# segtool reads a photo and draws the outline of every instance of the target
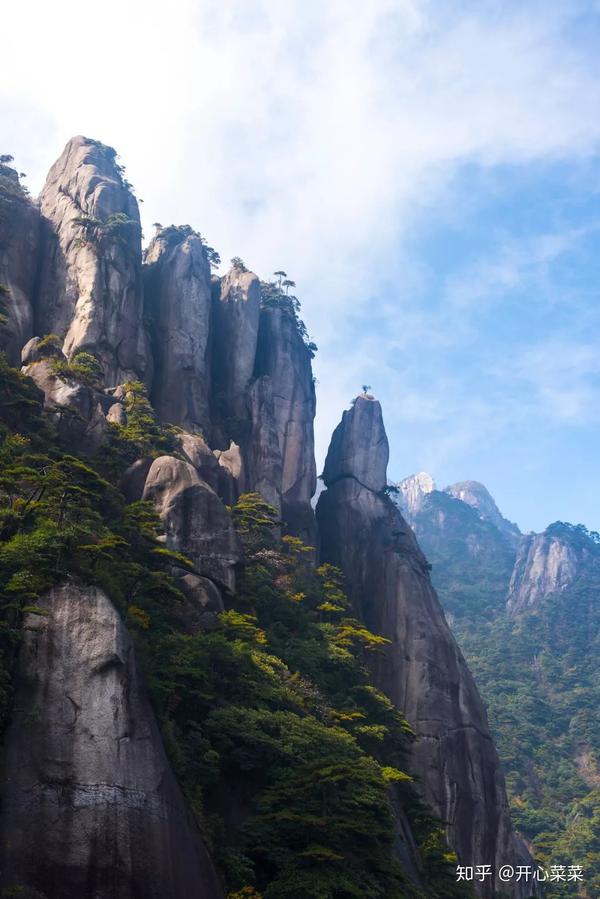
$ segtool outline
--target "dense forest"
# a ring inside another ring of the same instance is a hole
[[[233,899],[300,897],[458,897],[466,895],[454,878],[455,856],[447,849],[442,828],[418,799],[410,777],[403,770],[407,746],[415,737],[403,717],[368,680],[366,656],[379,651],[384,639],[369,632],[349,611],[340,572],[328,565],[313,568],[312,550],[295,537],[281,537],[275,510],[256,494],[243,494],[230,511],[245,551],[246,565],[236,593],[208,629],[190,633],[185,601],[169,571],[193,568],[190,562],[161,544],[159,520],[148,502],[127,504],[118,487],[127,464],[141,455],[175,452],[174,429],[159,425],[140,383],[127,385],[127,425],[112,424],[109,440],[95,459],[63,450],[51,423],[43,417],[41,396],[32,381],[2,360],[0,367],[1,473],[2,719],[11,715],[12,666],[18,649],[24,615],[45,615],[37,600],[54,584],[73,579],[103,587],[129,625],[171,761]],[[392,796],[406,811],[419,842],[422,888],[414,886],[394,854]],[[71,379],[90,379],[83,360],[62,374]],[[9,888],[1,895],[16,896]]]
[[[515,825],[531,845],[535,856],[544,866],[582,864],[586,881],[579,885],[579,895],[591,899],[600,895],[600,659],[600,548],[597,535],[583,527],[557,522],[545,530],[544,537],[585,553],[586,563],[580,566],[572,583],[561,590],[548,594],[532,607],[512,614],[505,606],[515,558],[515,545],[491,522],[482,518],[475,509],[445,492],[435,490],[424,497],[413,522],[420,541],[432,565],[432,577],[451,624],[487,704],[491,728],[504,766]],[[575,891],[574,883],[554,883],[547,886],[550,895],[573,896]]]

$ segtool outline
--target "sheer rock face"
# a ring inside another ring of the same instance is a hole
[[[84,350],[94,353],[103,363],[107,387],[131,378],[150,379],[150,361],[148,340],[142,317],[141,254],[139,214],[137,203],[116,164],[114,151],[98,142],[80,136],[72,139],[50,171],[40,198],[42,221],[43,254],[36,314],[36,330],[38,334],[55,333],[64,340],[64,352],[70,359],[76,352]],[[91,216],[97,224],[85,227],[74,220]],[[120,224],[110,217],[122,214],[127,221]]]
[[[490,522],[506,537],[510,540],[511,544],[516,547],[519,542],[521,535],[518,526],[503,517],[490,493],[484,485],[476,481],[462,481],[445,488],[446,493],[464,502],[476,510],[482,520]]]
[[[230,515],[213,489],[202,479],[193,465],[170,456],[163,456],[154,460],[146,478],[143,499],[152,501],[165,527],[167,543],[170,548],[182,553],[192,561],[198,573],[213,580],[221,586],[233,590],[235,586],[235,569],[241,558],[241,552]]]
[[[419,511],[422,505],[424,497],[436,490],[436,485],[432,476],[425,472],[421,472],[404,479],[396,485],[398,492],[393,498],[395,503],[412,526],[413,526],[415,517]]]
[[[19,365],[21,348],[33,336],[33,300],[36,274],[39,233],[39,210],[21,191],[16,171],[7,166],[0,165],[0,174],[15,188],[0,193],[0,284],[9,291],[6,296],[0,295],[8,321],[0,327],[0,347],[7,355],[8,361],[13,365]]]
[[[200,236],[173,228],[160,230],[153,239],[145,256],[144,277],[146,305],[151,317],[152,341],[155,368],[152,395],[153,404],[160,419],[193,431],[208,433],[210,373],[209,346],[211,311],[211,279],[210,266]]]
[[[254,372],[258,334],[261,295],[259,278],[253,273],[234,267],[221,279],[215,281],[213,286],[214,338],[213,371],[217,413],[225,413],[221,417],[231,420],[246,417],[245,393]]]
[[[600,548],[591,539],[574,535],[575,529],[568,530],[564,525],[558,524],[552,525],[540,534],[532,534],[522,537],[510,582],[507,600],[507,611],[516,614],[536,606],[549,595],[562,592],[572,585],[586,567],[594,560],[600,560]]]
[[[100,589],[68,582],[51,590],[40,602],[47,615],[27,615],[19,661],[20,672],[13,716],[5,741],[2,815],[0,820],[3,885],[23,884],[40,890],[50,899],[78,896],[82,899],[220,899],[223,894],[204,847],[188,813],[166,756],[154,717],[138,677],[131,641],[115,608]]]
[[[261,311],[255,373],[259,380],[269,380],[272,405],[269,409],[281,459],[281,472],[279,486],[282,516],[287,528],[310,544],[315,546],[316,530],[310,500],[316,489],[316,468],[314,454],[314,422],[316,403],[310,355],[301,338],[291,315],[280,309],[265,308]]]
[[[340,566],[346,577],[347,590],[355,611],[370,629],[388,638],[392,642],[372,667],[375,681],[405,715],[418,735],[412,759],[413,769],[422,782],[425,799],[447,824],[449,841],[463,864],[476,864],[480,858],[497,867],[517,861],[517,850],[511,828],[503,777],[488,728],[485,711],[471,675],[451,633],[429,578],[428,566],[414,536],[396,506],[379,492],[386,481],[387,442],[378,401],[361,395],[335,431],[325,465],[326,491],[321,494],[317,508],[322,560]],[[491,896],[492,886],[483,884],[480,895]]]
[[[389,447],[383,423],[380,404],[370,394],[362,394],[356,398],[352,409],[343,413],[342,421],[334,431],[324,467],[323,478],[326,485],[331,485],[340,478],[352,477],[368,489],[376,492],[381,491],[387,484],[387,465],[389,457]]]
[[[316,486],[313,424],[315,413],[315,395],[310,356],[291,313],[279,308],[260,308],[260,286],[255,274],[234,268],[214,287],[213,380],[216,443],[222,451],[222,464],[237,470],[239,491],[257,491],[281,513],[287,529],[312,545],[316,545],[316,525],[310,501]],[[241,458],[229,466],[228,448],[232,439],[239,448]]]

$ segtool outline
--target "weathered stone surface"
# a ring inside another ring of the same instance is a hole
[[[222,422],[226,432],[237,418],[246,418],[245,392],[253,375],[256,355],[260,307],[260,285],[258,277],[252,272],[233,267],[220,281],[215,281],[213,289],[214,340],[213,364],[215,412],[216,418]]]
[[[521,535],[518,526],[504,518],[500,512],[492,496],[484,485],[476,481],[462,481],[446,487],[444,492],[459,499],[474,508],[482,519],[491,523],[506,537],[510,540],[511,544],[516,547],[520,540]]]
[[[556,522],[540,534],[531,534],[522,536],[508,590],[507,605],[508,611],[515,614],[536,606],[549,595],[562,592],[571,586],[593,560],[600,561],[600,547],[583,534],[577,534],[575,528]]]
[[[287,530],[301,537],[312,546],[316,545],[316,530],[311,498],[316,488],[316,469],[314,453],[314,422],[316,403],[310,353],[300,335],[293,317],[283,309],[267,308],[261,310],[255,370],[255,377],[270,379],[272,401],[264,410],[254,405],[253,414],[261,417],[265,412],[271,414],[281,460],[281,481],[277,484],[281,499],[282,519]]]
[[[59,346],[52,341],[44,343],[40,337],[34,336],[24,346],[21,352],[21,362],[23,366],[46,359],[54,358],[63,361],[67,360]]]
[[[199,574],[208,577],[229,589],[235,589],[235,569],[240,560],[241,552],[231,519],[221,500],[210,486],[202,480],[193,465],[170,456],[162,456],[154,460],[147,477],[142,499],[153,501],[163,523],[168,546],[185,555],[191,560]]]
[[[227,470],[234,479],[241,484],[243,484],[243,463],[240,451],[240,447],[232,440],[227,450],[213,450],[214,454],[218,462],[219,466]]]
[[[56,423],[59,437],[64,446],[76,446],[78,450],[93,453],[99,448],[107,431],[107,413],[114,405],[114,399],[100,392],[54,373],[52,361],[44,358],[25,367],[22,371],[29,376],[44,393],[44,408]]]
[[[386,475],[389,456],[389,447],[383,423],[380,404],[370,394],[362,394],[357,397],[351,410],[344,412],[341,422],[334,431],[324,467],[323,476],[326,486],[332,485],[340,478],[353,477],[368,489],[377,492],[382,490],[387,484]]]
[[[128,503],[132,503],[141,500],[143,495],[147,477],[154,460],[153,457],[148,456],[138,459],[129,466],[124,473],[121,480],[120,488]]]
[[[90,139],[79,136],[70,140],[56,163],[52,166],[40,198],[43,252],[36,316],[36,331],[40,334],[55,333],[64,339],[64,352],[70,359],[78,350],[93,352],[102,361],[107,387],[132,378],[150,379],[150,360],[148,339],[142,315],[141,243],[138,206],[116,163],[114,150]],[[88,226],[76,222],[87,217]]]
[[[218,614],[224,610],[223,600],[220,591],[212,580],[188,573],[177,579],[177,584],[185,596],[185,600],[178,612],[180,621],[185,630],[190,633],[195,633],[214,630],[218,625]]]
[[[0,175],[4,180],[6,186],[0,186],[0,284],[3,288],[0,296],[8,321],[0,327],[0,349],[5,352],[10,363],[18,366],[21,349],[33,334],[33,304],[39,236],[39,211],[20,187],[17,172],[8,166],[0,165]]]
[[[417,514],[421,507],[424,497],[436,490],[435,482],[431,475],[425,472],[420,473],[407,477],[397,484],[398,493],[392,497],[399,508],[412,527],[415,515]]]
[[[371,629],[392,641],[381,656],[372,663],[375,682],[401,710],[418,735],[411,766],[420,779],[425,799],[447,824],[448,839],[463,864],[478,864],[477,859],[486,858],[491,865],[514,864],[519,857],[512,833],[502,771],[488,728],[485,711],[470,673],[452,635],[430,581],[427,563],[413,534],[394,503],[379,492],[386,481],[387,442],[378,401],[362,395],[344,416],[332,439],[326,466],[327,490],[321,494],[317,508],[322,560],[340,566],[346,577],[346,587],[356,615]],[[480,895],[492,896],[492,886],[483,884]]]
[[[69,582],[52,589],[39,603],[47,614],[26,616],[14,714],[6,736],[3,770],[0,852],[2,856],[2,886],[22,884],[41,890],[48,899],[218,899],[224,895],[168,763],[154,717],[138,677],[131,640],[111,602],[100,589]]]
[[[182,453],[185,457],[194,467],[202,479],[218,494],[222,476],[222,472],[217,459],[201,435],[184,432],[177,435],[177,442]]]
[[[209,341],[211,310],[211,275],[209,262],[201,238],[188,227],[176,228],[172,227],[158,230],[145,255],[144,278],[146,306],[150,315],[155,371],[151,395],[153,404],[160,419],[180,426],[188,430],[209,433],[209,398],[210,376]]]

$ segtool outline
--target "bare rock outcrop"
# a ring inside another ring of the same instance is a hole
[[[432,476],[426,472],[419,472],[418,474],[407,477],[394,486],[398,489],[398,493],[394,495],[394,500],[400,509],[407,521],[413,526],[413,522],[423,503],[423,499],[436,489],[436,485]]]
[[[59,158],[51,169],[40,197],[43,247],[35,329],[38,334],[56,334],[63,338],[65,355],[70,359],[77,351],[87,351],[96,355],[103,364],[106,386],[113,386],[133,377],[149,381],[151,368],[148,338],[143,319],[141,261],[141,229],[137,202],[116,161],[116,151],[96,141],[80,136],[70,140]]]
[[[255,375],[260,386],[253,395],[253,423],[270,416],[281,460],[280,480],[276,482],[281,499],[281,512],[285,528],[303,539],[310,545],[316,546],[316,529],[311,500],[316,488],[316,470],[314,450],[314,422],[316,403],[310,353],[299,334],[296,322],[290,313],[283,309],[266,308],[261,311],[255,369]],[[271,395],[262,410],[259,393],[266,393],[267,388]]]
[[[387,485],[387,466],[389,458],[389,446],[383,423],[380,404],[369,394],[363,394],[357,397],[351,410],[344,411],[341,423],[335,430],[333,434],[323,473],[323,479],[326,485],[332,485],[338,480],[349,477],[354,479],[368,489],[378,493]]]
[[[511,614],[516,614],[536,606],[548,596],[566,591],[590,565],[600,563],[600,546],[583,529],[557,521],[540,534],[531,534],[522,536],[508,590],[507,609]]]
[[[26,615],[14,714],[6,736],[3,769],[3,802],[0,823],[2,886],[38,889],[49,899],[140,899],[221,899],[222,890],[199,834],[191,818],[164,751],[153,713],[138,677],[132,644],[122,621],[107,596],[98,588],[67,582],[53,589],[39,602],[44,614]]]
[[[483,858],[497,870],[501,864],[516,863],[520,855],[512,832],[503,776],[488,727],[485,710],[471,675],[448,626],[429,577],[429,567],[410,528],[393,502],[381,492],[386,483],[387,442],[379,403],[370,396],[360,395],[333,435],[323,475],[327,488],[320,496],[317,508],[322,560],[339,566],[345,575],[348,594],[356,614],[371,629],[392,641],[373,666],[374,680],[404,714],[418,735],[411,762],[430,807],[447,823],[448,840],[463,864],[479,864]],[[492,884],[480,884],[481,896],[492,896]]]
[[[6,321],[0,325],[0,349],[6,353],[9,362],[13,365],[19,365],[21,349],[33,334],[33,306],[39,235],[39,211],[29,198],[20,183],[17,172],[11,166],[0,164],[0,301]]]
[[[241,551],[229,513],[216,493],[200,476],[196,468],[192,464],[170,456],[161,456],[154,460],[147,475],[142,499],[152,501],[164,525],[168,546],[188,557],[192,562],[198,574],[209,578],[225,588],[233,590],[235,585],[235,570],[241,558]]]
[[[181,426],[190,431],[200,431],[208,435],[210,422],[209,411],[210,365],[211,277],[210,266],[201,237],[188,226],[172,227],[159,229],[146,251],[144,271],[145,302],[151,321],[152,344],[155,367],[151,398],[160,420]]]
[[[213,291],[214,337],[213,372],[215,416],[220,419],[226,431],[230,431],[236,420],[244,420],[247,415],[245,396],[254,371],[257,346],[261,296],[259,279],[255,274],[239,266],[233,266],[223,278],[214,282]]]
[[[521,535],[518,526],[503,517],[495,501],[485,486],[479,482],[470,480],[456,483],[445,488],[445,492],[464,502],[476,510],[481,519],[494,525],[510,542],[514,547],[518,545]]]
[[[44,407],[49,416],[56,423],[58,436],[62,444],[67,447],[77,446],[78,450],[90,453],[97,452],[108,430],[108,421],[115,419],[115,408],[122,408],[121,404],[112,397],[81,383],[55,372],[52,360],[46,357],[42,357],[23,368],[23,372],[31,378],[44,394]],[[28,356],[32,355],[34,348],[30,349]]]

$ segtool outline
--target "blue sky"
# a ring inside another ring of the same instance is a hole
[[[307,325],[319,346],[317,443],[320,460],[343,409],[365,381],[382,401],[391,446],[390,477],[397,479],[425,468],[443,485],[466,477],[484,481],[505,513],[524,529],[540,529],[557,518],[600,527],[600,478],[597,461],[600,432],[600,160],[600,4],[594,0],[478,0],[328,0],[176,0],[167,6],[158,0],[105,0],[101,15],[71,0],[24,0],[2,12],[5,32],[22,35],[0,57],[1,150],[13,153],[34,194],[68,137],[80,132],[116,146],[141,199],[146,233],[155,221],[193,224],[226,259],[238,254],[263,277],[282,266],[296,282]]]

